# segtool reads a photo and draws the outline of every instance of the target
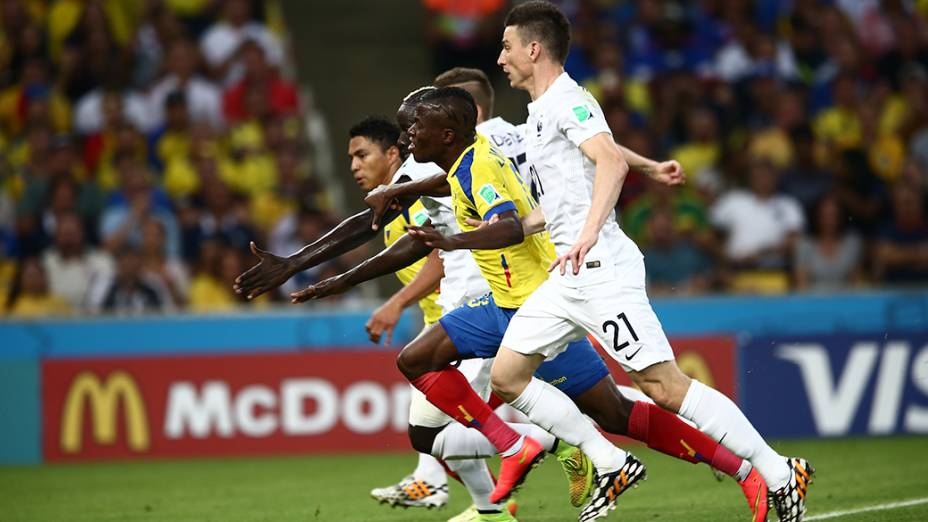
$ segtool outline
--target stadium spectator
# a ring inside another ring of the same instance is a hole
[[[795,198],[803,208],[805,215],[813,215],[814,208],[823,197],[831,190],[835,183],[834,175],[831,171],[821,167],[816,158],[816,149],[814,135],[808,125],[802,125],[791,132],[789,136],[792,159],[780,178],[780,191]]]
[[[86,242],[84,223],[76,213],[65,213],[58,216],[53,245],[43,252],[42,263],[47,275],[51,293],[60,296],[68,302],[75,311],[86,308],[89,289],[112,275],[114,268],[113,258],[107,253],[92,247]]]
[[[241,44],[239,52],[244,68],[243,77],[224,92],[223,106],[225,117],[229,122],[237,122],[259,116],[250,112],[245,100],[248,95],[261,95],[269,113],[276,116],[294,115],[298,109],[298,91],[296,86],[284,79],[276,68],[267,61],[264,49],[254,40],[247,40]]]
[[[712,242],[708,239],[712,234],[705,203],[690,191],[677,189],[649,180],[645,193],[631,204],[624,216],[623,229],[638,245],[647,246],[650,240],[649,224],[657,210],[670,212],[675,236],[681,236],[695,241],[699,244],[708,246]]]
[[[649,292],[655,295],[699,293],[709,289],[712,281],[712,261],[699,247],[689,240],[676,235],[673,212],[668,208],[656,208],[650,215],[647,225],[647,245],[643,250]]]
[[[41,318],[45,317],[67,315],[71,313],[71,308],[65,299],[49,291],[47,275],[39,259],[34,257],[28,257],[20,260],[11,288],[6,300],[6,311],[9,316],[15,318]]]
[[[281,42],[265,25],[253,19],[251,11],[251,3],[247,0],[224,0],[222,7],[222,20],[210,27],[203,35],[200,41],[200,47],[207,63],[215,79],[225,85],[231,85],[243,76],[243,68],[240,62],[239,50],[242,44],[249,40],[255,40],[265,51],[265,55],[269,63],[275,66],[283,65],[284,54]]]
[[[686,117],[687,140],[676,147],[671,152],[671,157],[677,159],[696,186],[700,186],[705,171],[714,169],[719,165],[722,151],[718,133],[718,124],[716,116],[709,107],[696,107],[690,109]]]
[[[811,217],[809,224],[810,233],[803,236],[797,241],[793,263],[793,270],[795,283],[797,290],[832,291],[851,286],[862,281],[863,242],[858,234],[848,230],[844,213],[836,197],[828,195],[820,201]]]
[[[848,214],[848,218],[853,227],[867,235],[873,235],[884,219],[889,201],[886,184],[870,170],[866,155],[859,149],[853,149],[841,153],[831,165],[835,184],[835,192],[842,206]]]
[[[162,126],[156,129],[148,136],[149,164],[162,173],[166,165],[173,161],[182,160],[190,153],[191,143],[190,129],[191,123],[186,95],[183,91],[172,91],[164,100],[164,110],[165,118]]]
[[[245,269],[241,250],[227,246],[216,240],[209,240],[204,243],[198,269],[191,283],[190,294],[190,309],[195,312],[221,312],[230,311],[249,303],[247,299],[235,293],[232,289],[233,280]],[[259,305],[265,302],[267,298],[258,298],[254,303]]]
[[[169,256],[166,246],[166,237],[164,224],[155,218],[149,217],[142,223],[141,242],[140,252],[143,258],[143,267],[147,275],[156,281],[168,291],[174,305],[181,308],[186,302],[189,289],[189,280],[186,268],[177,256]]]
[[[123,249],[126,244],[138,247],[141,241],[141,225],[145,218],[149,216],[156,218],[164,224],[167,240],[166,248],[169,255],[178,255],[180,251],[178,227],[169,198],[162,190],[152,185],[149,174],[141,163],[131,155],[125,153],[114,160],[121,180],[120,189],[112,193],[109,197],[100,220],[100,237],[105,248],[114,253]]]
[[[777,173],[771,163],[755,162],[749,170],[748,190],[736,189],[723,194],[710,210],[710,221],[724,236],[724,256],[726,263],[736,270],[732,283],[732,290],[770,292],[781,292],[789,288],[785,270],[795,241],[804,224],[804,218],[801,207],[792,197],[776,193]]]
[[[74,127],[76,132],[82,135],[91,135],[96,134],[107,128],[112,128],[119,120],[124,119],[143,132],[151,128],[151,116],[145,96],[134,90],[125,90],[118,88],[108,88],[104,87],[91,90],[78,100],[74,112],[75,116]]]
[[[71,110],[70,103],[56,87],[53,82],[51,66],[45,58],[32,58],[26,62],[18,83],[0,92],[0,129],[10,136],[17,136],[27,127],[33,124],[48,125],[56,132],[65,132],[70,130],[71,122]]]
[[[180,39],[173,42],[168,51],[165,67],[167,74],[156,84],[152,87],[148,97],[149,108],[154,128],[163,125],[165,118],[165,101],[172,92],[180,90],[185,93],[190,120],[194,122],[206,122],[219,130],[224,124],[222,113],[222,92],[215,84],[198,74],[199,57],[196,47],[191,41]]]
[[[171,9],[177,3],[156,1],[145,2],[146,4],[142,22],[135,36],[134,42],[135,58],[132,79],[134,85],[144,87],[155,83],[162,69],[166,54],[170,44],[176,40],[183,38],[187,31],[181,20]],[[197,2],[183,2],[182,4],[194,4]]]
[[[167,312],[173,309],[167,290],[144,272],[141,253],[136,247],[125,245],[116,252],[116,271],[108,280],[91,290],[90,307],[95,312],[122,315],[136,315],[148,313]]]
[[[875,251],[874,272],[875,279],[895,284],[921,282],[928,282],[928,219],[925,214],[925,195],[917,186],[906,183],[898,183],[892,189],[892,218],[880,229]]]

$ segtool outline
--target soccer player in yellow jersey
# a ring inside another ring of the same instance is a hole
[[[399,363],[407,377],[421,385],[431,385],[431,401],[458,401],[455,418],[486,433],[494,421],[447,382],[455,370],[446,365],[458,358],[494,356],[515,309],[497,305],[495,297],[507,304],[520,302],[537,284],[535,274],[543,273],[551,254],[549,243],[544,241],[542,254],[531,244],[525,252],[494,247],[522,243],[521,225],[513,220],[535,204],[516,172],[499,163],[501,154],[479,143],[483,139],[451,119],[407,116],[403,102],[401,120],[411,126],[420,157],[444,156],[435,160],[451,175],[439,174],[381,188],[386,203],[398,198],[402,205],[385,204],[345,221],[317,243],[301,251],[299,261],[310,266],[339,252],[361,234],[360,224],[366,220],[368,232],[372,232],[370,223],[386,211],[383,222],[389,222],[396,213],[395,206],[409,205],[412,196],[447,197],[455,187],[454,215],[465,231],[447,238],[431,227],[416,227],[387,250],[345,274],[327,280],[294,295],[295,302],[339,293],[361,282],[390,273],[427,255],[433,246],[448,251],[466,247],[484,258],[482,275],[491,281],[495,292],[452,311],[406,347]],[[567,395],[607,432],[633,437],[664,453],[689,462],[704,462],[730,475],[744,463],[712,439],[655,405],[622,397],[604,365],[589,343],[582,341],[539,367],[534,375]],[[412,425],[409,434],[415,448],[442,458],[489,455],[495,450],[488,440],[456,423],[438,428]],[[584,466],[571,473],[571,502],[579,507],[588,494],[592,471]],[[247,292],[264,287],[284,261],[265,256],[258,268],[263,275],[241,288]],[[429,104],[446,116],[456,112],[467,112],[469,105],[455,107],[438,92]],[[622,466],[630,485],[643,469],[633,457]],[[566,470],[573,459],[549,438],[545,447],[559,456]],[[500,220],[503,224],[474,229],[468,221],[472,217]],[[569,425],[569,440],[578,440],[588,425]],[[501,520],[506,514],[479,513],[478,520]],[[453,89],[455,99],[469,101],[465,93]],[[519,262],[517,267],[507,259],[514,251]],[[548,434],[531,431],[531,435],[542,441]],[[558,432],[555,422],[539,421]],[[448,131],[465,139],[450,139]],[[419,102],[407,102],[417,111]],[[263,268],[269,258],[275,263]],[[576,418],[568,416],[569,424]]]
[[[451,312],[405,347],[397,361],[401,371],[434,405],[465,426],[475,428],[490,441],[502,457],[499,479],[489,500],[496,503],[507,497],[525,478],[532,466],[544,457],[544,449],[534,438],[523,436],[500,420],[451,364],[457,359],[494,356],[509,319],[527,296],[547,278],[546,269],[552,254],[544,235],[524,241],[520,216],[528,215],[534,206],[529,190],[507,160],[475,132],[476,108],[472,97],[463,89],[448,87],[426,94],[416,109],[414,121],[408,132],[412,141],[410,149],[417,161],[433,161],[448,173],[444,186],[435,186],[436,195],[452,194],[456,218],[464,232],[445,238],[442,245],[429,245],[414,241],[399,242],[389,250],[410,255],[378,256],[347,272],[293,295],[294,302],[342,292],[356,283],[399,268],[431,251],[433,246],[447,250],[466,249],[479,244],[483,250],[471,252],[494,293]],[[538,425],[567,442],[598,454],[592,464],[610,470],[630,465],[629,477],[641,476],[640,463],[608,442],[565,395],[568,412],[559,411],[559,420],[542,419]],[[607,368],[585,339],[563,353],[567,356],[547,362],[564,366],[554,372],[572,376],[568,381],[586,390],[608,375]],[[410,440],[420,452],[434,448],[435,434],[410,427]],[[497,215],[501,218],[495,224],[476,229],[467,224],[468,218],[489,219]],[[494,250],[493,240],[501,246]]]
[[[352,176],[361,189],[368,192],[381,185],[390,183],[402,170],[404,158],[397,144],[400,130],[395,124],[381,117],[368,117],[350,128],[348,151]],[[395,273],[405,287],[393,295],[372,315],[366,326],[372,341],[379,342],[382,335],[386,334],[386,344],[390,343],[392,332],[404,309],[417,301],[422,312],[425,325],[433,324],[441,315],[441,307],[436,303],[438,284],[442,275],[442,264],[436,251]],[[421,202],[417,201],[401,212],[399,216],[384,227],[384,242],[386,247],[390,246],[406,233],[406,227],[413,225],[421,225],[429,218]],[[427,265],[426,271],[421,278],[416,276]]]

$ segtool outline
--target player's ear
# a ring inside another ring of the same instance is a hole
[[[450,144],[454,142],[456,138],[456,133],[453,129],[445,128],[443,136],[443,143]]]
[[[534,41],[529,43],[529,56],[532,61],[536,62],[540,56],[541,52],[541,47],[538,41]]]
[[[390,161],[398,160],[400,157],[400,153],[399,148],[395,145],[388,147],[386,153],[387,159]]]

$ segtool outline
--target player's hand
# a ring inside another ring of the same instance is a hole
[[[686,182],[686,176],[681,165],[675,160],[669,160],[657,164],[651,175],[652,178],[661,183],[671,186],[681,185]]]
[[[296,273],[291,261],[262,250],[257,247],[254,242],[250,242],[250,250],[260,260],[257,264],[237,277],[234,282],[233,289],[237,294],[244,294],[248,299],[252,299],[268,291],[281,285]]]
[[[386,185],[381,185],[368,193],[364,200],[365,204],[371,209],[373,214],[372,225],[372,229],[377,230],[379,227],[383,217],[389,209],[401,209],[401,207],[395,198],[390,195],[390,187]]]
[[[388,346],[391,344],[393,332],[396,325],[399,321],[403,311],[402,307],[389,300],[375,310],[367,322],[365,328],[371,341],[378,344],[385,332],[386,335],[384,345]]]
[[[571,248],[567,253],[559,257],[552,262],[548,269],[549,272],[553,271],[558,266],[560,275],[565,275],[567,266],[572,264],[572,273],[577,276],[583,263],[586,255],[589,251],[598,241],[598,235],[582,234],[580,238]]]
[[[447,251],[454,250],[455,248],[453,241],[449,238],[445,236],[432,225],[429,219],[421,226],[411,226],[407,228],[407,233],[414,239],[423,243],[428,247],[435,248]]]
[[[349,289],[350,285],[347,284],[342,276],[334,276],[309,286],[305,289],[297,292],[290,293],[291,303],[296,304],[305,302],[310,300],[319,299],[326,297],[343,293]]]
[[[484,221],[472,218],[466,218],[465,221],[468,225],[479,229],[491,224],[495,223],[500,220],[499,214],[494,214],[488,221]]]

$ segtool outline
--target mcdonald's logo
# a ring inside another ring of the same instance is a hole
[[[78,453],[82,446],[83,421],[85,407],[89,402],[89,409],[92,420],[92,432],[94,442],[99,445],[112,445],[116,442],[118,415],[118,406],[122,403],[126,427],[127,442],[130,450],[137,452],[144,452],[150,448],[150,436],[145,405],[135,381],[126,371],[113,371],[106,379],[101,381],[94,373],[87,371],[79,373],[72,382],[65,399],[62,414],[60,441],[61,448],[64,453]]]

